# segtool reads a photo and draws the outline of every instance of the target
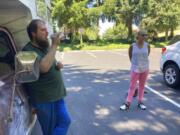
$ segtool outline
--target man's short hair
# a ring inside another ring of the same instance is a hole
[[[31,21],[27,27],[27,32],[30,39],[31,41],[33,39],[32,32],[37,32],[37,26],[39,22],[46,23],[42,20],[38,19],[35,19]]]

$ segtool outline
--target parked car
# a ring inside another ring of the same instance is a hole
[[[26,0],[0,0],[0,59],[0,135],[29,135],[33,133],[37,135],[41,135],[39,131],[41,130],[39,125],[36,128],[37,119],[36,114],[32,113],[31,109],[28,103],[28,98],[25,92],[25,90],[21,83],[18,83],[19,79],[21,78],[23,74],[17,74],[17,70],[22,71],[20,67],[17,67],[16,59],[17,54],[21,54],[21,49],[29,40],[26,32],[26,28],[28,24],[32,19],[37,18],[42,18],[38,15],[43,15],[43,17],[47,17],[44,15],[50,15],[46,12],[49,11],[50,0],[30,0],[32,1]],[[23,61],[26,64],[31,62],[30,60],[26,63],[27,57],[23,57],[26,55],[22,54],[19,58],[19,62]],[[41,9],[44,4],[43,11],[38,9],[38,3],[41,3]],[[29,79],[25,80],[22,81],[30,81]],[[47,22],[47,26],[50,26],[48,22]],[[29,68],[29,66],[25,65],[25,67]],[[38,132],[34,131],[35,128]],[[48,16],[48,18],[44,20],[49,20]],[[17,75],[21,75],[18,78]],[[40,11],[38,14],[38,10]],[[51,29],[50,27],[47,28]]]
[[[173,88],[179,86],[180,84],[180,41],[177,42],[173,44],[162,48],[162,55],[160,59],[160,68],[163,74],[163,77],[166,85]]]

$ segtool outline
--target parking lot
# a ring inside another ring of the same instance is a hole
[[[130,64],[126,48],[125,50],[107,51],[89,51],[73,52],[61,53],[59,56],[64,64],[63,74],[68,93],[66,101],[70,115],[72,119],[72,123],[69,131],[69,135],[144,135],[178,135],[180,131],[179,127],[180,125],[180,88],[172,89],[165,86],[159,67],[160,49],[152,49],[150,57],[150,72],[145,90],[147,93],[144,98],[144,102],[147,106],[147,111],[142,111],[137,109],[137,102],[136,98],[134,99],[130,110],[124,112],[119,110],[119,106],[124,102],[129,83],[129,70]]]

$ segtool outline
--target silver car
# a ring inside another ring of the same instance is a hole
[[[173,88],[176,87],[180,85],[180,41],[177,42],[173,44],[162,48],[162,55],[160,59],[160,68],[163,74],[164,81],[166,85]]]

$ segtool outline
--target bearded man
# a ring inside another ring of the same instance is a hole
[[[61,73],[62,64],[57,62],[55,59],[56,49],[57,51],[57,46],[60,44],[59,33],[53,34],[55,35],[51,37],[52,42],[50,46],[48,39],[48,33],[45,22],[39,19],[36,19],[31,21],[27,27],[27,32],[30,39],[30,41],[23,49],[23,51],[33,51],[38,54],[39,61],[39,65],[40,75],[38,80],[30,83],[25,83],[24,85],[27,91],[27,93],[29,97],[29,102],[35,112],[36,113],[42,129],[43,135],[66,135],[70,124],[70,118],[67,111],[64,100],[64,98],[66,95],[66,88],[65,88]]]

